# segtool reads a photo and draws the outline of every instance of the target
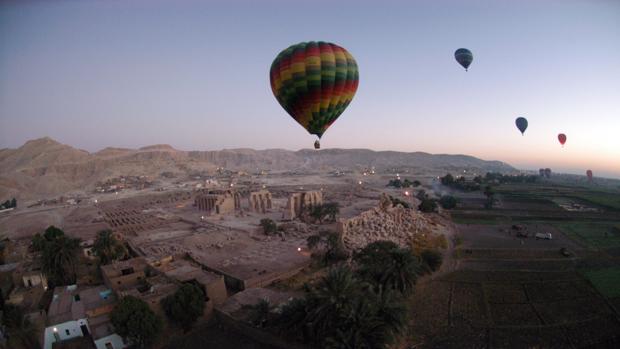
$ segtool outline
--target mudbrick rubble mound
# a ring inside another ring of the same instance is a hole
[[[430,215],[424,214],[416,209],[406,208],[399,204],[393,205],[391,201],[387,195],[383,194],[381,198],[378,206],[364,212],[354,217],[346,219],[339,219],[337,227],[338,232],[342,234],[342,238],[346,247],[351,250],[357,250],[363,248],[368,244],[378,240],[387,240],[392,241],[402,246],[409,246],[415,234],[428,234],[441,231],[444,227],[441,218],[436,215]]]

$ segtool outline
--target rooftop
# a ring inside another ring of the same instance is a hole
[[[87,336],[85,337],[75,337],[70,339],[52,343],[52,349],[97,349],[91,337]]]
[[[45,289],[41,285],[33,287],[28,288],[18,287],[13,290],[9,296],[8,303],[19,305],[27,312],[37,311],[45,308],[44,301],[43,297],[45,293]],[[48,297],[45,298],[49,299]]]
[[[82,319],[86,317],[86,311],[95,309],[99,307],[114,303],[116,299],[109,289],[103,285],[92,288],[84,289],[78,289],[76,285],[70,285],[68,286],[62,286],[54,288],[54,294],[48,310],[48,324],[52,325],[74,320]]]
[[[123,275],[130,272],[127,271],[132,268],[134,269],[131,273],[144,270],[148,267],[148,263],[146,261],[142,256],[122,261],[117,261],[107,265],[101,266],[101,270],[103,274],[110,278],[117,277]]]
[[[151,277],[145,280],[146,284],[145,286],[137,287],[132,288],[121,292],[122,296],[126,296],[129,295],[145,300],[162,297],[170,294],[174,292],[178,288],[176,284],[172,283],[163,275],[158,275],[160,276]]]
[[[104,314],[96,317],[89,318],[89,325],[93,339],[96,340],[110,335],[115,333],[114,328],[111,322],[110,318],[108,314]]]
[[[221,278],[221,276],[212,272],[206,271],[199,267],[190,264],[190,262],[182,260],[176,260],[163,266],[159,270],[169,277],[180,282],[195,280],[204,285],[207,285]]]

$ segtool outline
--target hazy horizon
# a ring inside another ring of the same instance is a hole
[[[40,139],[49,138],[55,141],[72,147],[79,150],[86,151],[91,154],[101,151],[107,148],[115,148],[135,150],[146,147],[161,145],[166,146],[170,146],[176,150],[183,151],[213,151],[249,149],[258,151],[273,150],[282,150],[296,152],[296,151],[307,150],[316,151],[310,147],[293,149],[287,148],[255,148],[241,147],[219,148],[198,149],[192,148],[183,148],[175,146],[171,144],[161,143],[146,144],[133,147],[128,147],[109,145],[100,148],[92,149],[88,149],[71,145],[48,136],[38,138],[26,141],[34,141]],[[528,168],[524,167],[520,167],[502,160],[501,159],[485,158],[478,157],[471,154],[459,153],[432,153],[420,150],[405,151],[401,151],[389,149],[378,149],[380,150],[365,148],[327,148],[322,150],[334,149],[347,150],[368,150],[377,152],[390,151],[408,153],[414,153],[418,152],[433,155],[469,156],[475,157],[485,161],[500,161],[514,167],[520,171],[527,171],[538,172],[539,168],[535,167]],[[573,175],[585,176],[585,174],[579,172],[579,169],[567,169],[551,168],[555,173]],[[613,174],[603,173],[598,173],[596,177],[616,179],[620,179],[620,177]],[[19,147],[0,148],[0,150],[7,149],[13,149],[20,148]]]
[[[358,60],[361,84],[350,106],[322,138],[323,147],[471,155],[482,159],[502,161],[522,170],[549,167],[558,172],[584,174],[587,168],[600,176],[620,178],[620,108],[618,101],[620,90],[620,1],[474,1],[467,4],[457,1],[390,1],[381,3],[320,1],[290,4],[283,1],[176,2],[164,1],[20,2],[10,1],[0,4],[0,148],[17,148],[28,140],[48,136],[60,142],[93,152],[108,146],[134,148],[155,144],[169,144],[180,150],[212,150],[238,148],[298,150],[311,147],[315,138],[294,122],[277,103],[269,86],[269,66],[277,54],[289,45],[308,40],[327,40],[343,46]],[[467,73],[454,61],[453,52],[462,46],[472,50],[475,60]],[[529,129],[522,137],[513,122],[518,115],[529,119]],[[564,149],[555,136],[562,131],[569,136]]]

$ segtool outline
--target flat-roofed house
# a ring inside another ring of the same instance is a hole
[[[113,309],[116,302],[116,297],[109,288],[103,286],[81,289],[74,285],[55,287],[52,300],[49,306],[46,326],[44,334],[44,349],[53,349],[55,343],[59,343],[79,337],[88,337],[94,340],[93,331],[90,322],[96,320],[99,326],[101,322],[100,317],[109,314]],[[97,349],[119,349],[127,347],[121,337],[111,332],[98,338],[100,343],[94,342]]]

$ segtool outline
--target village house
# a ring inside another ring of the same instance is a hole
[[[119,335],[115,334],[108,315],[113,309],[116,303],[116,297],[110,289],[104,286],[82,289],[74,285],[55,287],[52,300],[49,307],[46,327],[44,333],[44,349],[53,349],[55,343],[63,342],[78,337],[89,337],[97,349],[121,349],[127,346]]]

